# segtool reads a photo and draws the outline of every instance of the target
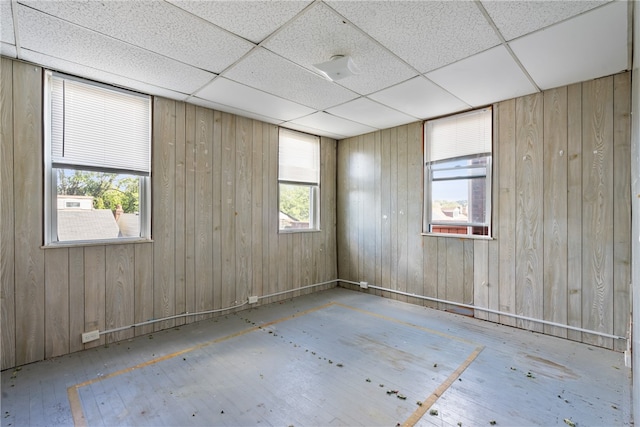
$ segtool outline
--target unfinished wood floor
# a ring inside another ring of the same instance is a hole
[[[73,425],[106,426],[135,425],[225,425],[324,426],[342,425],[393,426],[397,425],[482,426],[564,425],[566,419],[578,426],[630,425],[631,391],[630,370],[624,367],[622,354],[582,344],[520,330],[340,288],[336,288],[146,336],[2,372],[2,426]]]

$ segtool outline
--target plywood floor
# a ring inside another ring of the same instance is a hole
[[[630,370],[624,367],[622,354],[569,341],[558,339],[340,288],[325,291],[114,344],[2,372],[2,426],[86,424],[90,426],[149,425],[187,426],[192,425],[337,426],[341,425],[394,426],[398,425],[481,426],[567,425],[565,420],[578,426],[631,424]]]

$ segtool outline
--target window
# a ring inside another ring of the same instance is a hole
[[[148,96],[49,71],[46,75],[45,88],[45,213],[45,245],[61,242],[80,242],[129,238],[150,238],[150,182],[151,100]]]
[[[279,136],[279,173],[278,177],[279,191],[279,231],[319,230],[319,193],[320,171],[320,142],[319,137],[310,135],[281,128]]]
[[[491,236],[491,178],[492,148],[492,112],[491,107],[425,122],[425,190],[424,233],[434,233]]]

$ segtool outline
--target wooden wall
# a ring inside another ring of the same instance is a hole
[[[344,140],[338,143],[338,270],[340,279],[369,282],[385,288],[484,307],[626,337],[630,311],[631,214],[630,203],[630,72],[497,103],[494,107],[493,200],[493,240],[475,240],[452,237],[422,236],[423,185],[422,170],[423,148],[422,123],[415,123]],[[624,342],[522,320],[475,310],[476,317],[610,348],[624,349]],[[443,309],[455,309],[415,298],[380,292],[387,296]]]
[[[0,79],[1,90],[0,227],[2,369],[68,353],[194,321],[194,317],[182,318],[114,333],[86,345],[81,344],[81,333],[95,329],[105,330],[164,316],[227,307],[246,301],[249,295],[264,295],[336,278],[335,204],[336,141],[325,138],[321,139],[321,232],[278,234],[277,179],[278,149],[278,127],[273,125],[179,102],[154,98],[152,178],[153,199],[152,224],[153,243],[120,244],[43,249],[42,70],[36,66],[2,57]]]

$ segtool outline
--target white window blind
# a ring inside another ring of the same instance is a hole
[[[492,115],[491,108],[487,108],[431,121],[426,122],[426,135],[430,149],[428,150],[429,157],[427,161],[435,161],[478,154],[491,153],[492,139]]]
[[[302,183],[315,184],[319,184],[319,169],[320,163],[319,138],[314,136],[281,128],[279,142],[279,180],[284,181]]]
[[[51,90],[51,159],[53,168],[78,168],[89,169],[94,168],[105,171],[124,172],[142,175],[150,175],[150,120],[151,106],[150,97],[120,90],[77,81],[58,75],[52,75]]]

